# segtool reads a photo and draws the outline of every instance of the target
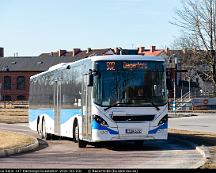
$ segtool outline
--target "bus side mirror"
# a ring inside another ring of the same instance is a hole
[[[91,69],[89,70],[88,79],[88,87],[92,87],[93,85],[93,74]]]

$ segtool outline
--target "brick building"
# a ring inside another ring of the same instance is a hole
[[[64,50],[60,50],[56,52],[48,53],[44,53],[37,57],[4,57],[3,47],[0,50],[0,101],[11,101],[24,100],[28,100],[29,94],[29,84],[30,76],[34,75],[47,70],[52,66],[60,63],[64,63],[71,62],[91,56],[97,55],[101,55],[114,54],[113,49],[96,49],[92,50],[89,48],[88,50],[82,51],[79,49],[73,49],[73,51],[68,52]]]

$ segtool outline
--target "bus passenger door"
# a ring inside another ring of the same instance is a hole
[[[60,119],[61,103],[61,83],[59,81],[55,81],[54,88],[54,134],[60,136],[60,125],[61,127]]]
[[[83,96],[82,100],[83,110],[82,127],[83,131],[82,130],[83,136],[83,138],[87,140],[91,140],[92,136],[90,135],[92,135],[91,118],[91,89],[93,88],[89,87],[88,86],[88,75],[84,75],[83,78],[83,93],[82,98]]]

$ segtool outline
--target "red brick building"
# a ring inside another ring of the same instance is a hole
[[[34,75],[47,70],[52,66],[60,63],[64,63],[71,62],[91,56],[100,55],[114,54],[113,49],[93,49],[95,50],[90,49],[83,51],[79,49],[74,49],[70,53],[64,50],[60,50],[56,52],[48,53],[44,53],[37,57],[4,57],[3,47],[0,51],[0,101],[11,101],[24,100],[28,100],[29,94],[29,84],[30,76]]]

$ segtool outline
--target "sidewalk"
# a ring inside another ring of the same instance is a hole
[[[211,115],[216,116],[216,112],[215,111],[207,112],[208,111],[204,112],[194,112],[196,111],[192,112],[193,111],[189,112],[183,112],[180,111],[175,113],[173,112],[168,112],[169,119],[170,118],[177,118],[184,117],[199,116],[206,116],[204,115],[208,116]]]
[[[37,139],[27,135],[19,133],[12,132],[0,130],[0,157],[3,157],[11,155],[25,152],[35,150],[39,145],[38,141]]]

